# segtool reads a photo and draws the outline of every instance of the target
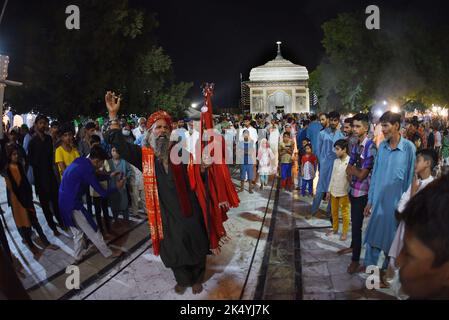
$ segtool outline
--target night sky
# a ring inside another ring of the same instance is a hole
[[[322,23],[337,16],[341,12],[359,11],[363,13],[368,4],[377,4],[381,9],[381,19],[400,19],[405,14],[412,12],[417,13],[425,19],[438,22],[444,21],[449,13],[447,1],[427,0],[356,1],[350,0],[316,0],[276,1],[222,0],[218,1],[144,0],[129,0],[132,6],[142,6],[153,12],[157,12],[160,26],[156,32],[159,43],[173,60],[177,80],[193,82],[194,86],[190,94],[195,103],[201,101],[200,86],[201,82],[216,82],[215,105],[223,107],[237,107],[240,94],[240,72],[247,81],[251,68],[264,64],[276,56],[276,41],[282,41],[283,56],[294,63],[306,66],[310,73],[320,63],[324,53],[321,43],[323,35],[321,29]],[[12,19],[17,22],[20,16],[10,17],[7,10],[2,27],[7,28]],[[71,2],[76,5],[77,0]],[[0,47],[3,51],[8,49]]]

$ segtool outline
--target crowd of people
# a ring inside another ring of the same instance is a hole
[[[402,287],[412,297],[440,294],[438,290],[449,287],[444,275],[449,269],[448,235],[449,216],[447,208],[448,178],[443,174],[449,163],[449,123],[438,117],[422,120],[417,117],[407,118],[387,110],[378,120],[364,113],[343,117],[335,110],[329,113],[311,114],[223,114],[215,117],[214,128],[223,138],[227,160],[230,153],[232,166],[240,169],[240,193],[245,192],[245,181],[251,195],[259,183],[261,191],[279,176],[281,190],[292,193],[295,188],[305,199],[311,199],[311,209],[306,218],[329,219],[333,225],[327,236],[340,233],[340,214],[342,219],[341,241],[347,240],[351,229],[351,246],[342,250],[337,254],[352,254],[352,261],[347,270],[351,274],[365,272],[368,266],[381,265],[381,286],[388,287],[390,279],[400,271],[409,282]],[[118,257],[120,252],[110,250],[104,241],[114,235],[113,222],[121,218],[128,222],[131,216],[148,215],[148,208],[158,211],[158,206],[147,204],[145,160],[147,147],[152,145],[164,166],[154,166],[159,188],[166,188],[166,192],[159,194],[163,222],[181,233],[195,234],[195,246],[186,248],[173,233],[165,234],[169,246],[161,245],[161,255],[166,266],[172,268],[178,284],[175,290],[179,293],[189,286],[200,293],[199,280],[204,273],[205,263],[204,257],[208,250],[200,225],[194,224],[177,229],[175,219],[166,212],[185,211],[186,201],[197,205],[198,195],[189,195],[178,204],[171,204],[170,192],[180,189],[175,177],[175,187],[158,183],[165,173],[176,170],[159,150],[158,137],[168,135],[171,142],[180,142],[193,158],[198,157],[194,150],[200,138],[199,122],[192,119],[172,119],[162,114],[152,120],[141,117],[135,124],[117,117],[117,100],[106,98],[111,120],[108,127],[91,120],[78,129],[71,124],[50,123],[47,117],[41,115],[36,118],[33,128],[6,128],[6,136],[1,142],[1,169],[7,185],[8,200],[18,230],[25,243],[35,255],[41,250],[33,243],[32,228],[36,231],[45,248],[57,250],[48,240],[39,223],[33,200],[33,186],[47,223],[55,236],[70,229],[73,235],[76,261],[81,261],[85,253],[83,242],[86,236],[106,257]],[[426,265],[428,273],[422,273],[424,266],[412,258],[425,259],[423,246],[433,254],[434,264]],[[183,265],[196,266],[187,271],[176,264],[180,257],[186,260]],[[80,199],[70,196],[81,192],[83,185],[90,186]],[[427,291],[413,285],[413,281],[420,281]],[[151,228],[153,242],[160,230]],[[147,132],[154,132],[157,136],[150,142]],[[362,229],[366,217],[370,218],[366,231]],[[319,210],[323,201],[327,202],[327,210]],[[184,249],[174,257],[173,248]],[[430,203],[439,195],[444,199]],[[365,252],[361,263],[362,247]]]

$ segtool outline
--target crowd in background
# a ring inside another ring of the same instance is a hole
[[[367,265],[379,263],[380,252],[384,252],[383,271],[394,269],[394,262],[398,257],[403,239],[403,226],[398,226],[395,214],[405,210],[407,202],[449,167],[449,129],[447,120],[437,117],[420,118],[416,116],[408,118],[388,111],[379,120],[364,114],[344,116],[334,112],[317,114],[284,114],[280,112],[269,114],[222,114],[215,117],[215,130],[223,136],[228,152],[232,153],[240,171],[240,192],[244,192],[247,181],[249,194],[254,193],[257,182],[261,190],[269,186],[275,177],[280,177],[280,189],[291,192],[296,188],[302,197],[313,197],[311,212],[306,218],[320,217],[332,220],[330,235],[339,233],[339,214],[342,218],[341,241],[347,239],[351,227],[352,245],[340,254],[352,252],[352,262],[348,269],[350,274],[364,271]],[[48,240],[38,220],[34,202],[33,187],[46,221],[55,236],[59,236],[61,230],[67,231],[60,217],[58,203],[58,188],[67,167],[78,157],[89,157],[92,146],[101,146],[109,155],[102,168],[106,172],[120,172],[120,176],[110,180],[126,178],[126,187],[107,198],[102,198],[92,189],[84,196],[90,214],[95,217],[98,226],[105,239],[114,236],[113,224],[120,218],[127,223],[134,216],[144,215],[146,210],[141,172],[120,157],[119,151],[104,142],[104,129],[98,121],[90,121],[76,128],[71,124],[62,124],[39,115],[30,129],[25,124],[19,128],[4,126],[5,136],[0,142],[2,174],[6,181],[8,198],[16,226],[24,242],[34,254],[40,251],[32,239],[33,228],[46,248],[57,250]],[[171,141],[185,141],[184,147],[195,157],[194,149],[199,137],[198,121],[191,119],[178,119],[173,122]],[[123,118],[120,122],[123,136],[130,143],[141,145],[146,132],[147,119],[141,118],[133,123]],[[366,232],[366,239],[362,241],[362,228],[364,216],[372,218]],[[320,209],[322,201],[328,202],[325,215]],[[365,248],[364,264],[359,263],[363,245]]]

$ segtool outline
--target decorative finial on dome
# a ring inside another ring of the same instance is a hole
[[[276,43],[278,47],[277,55],[276,59],[283,59],[281,52],[281,46],[282,42],[281,41],[277,41]]]

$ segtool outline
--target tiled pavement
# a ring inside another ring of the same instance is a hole
[[[293,212],[296,222],[296,239],[295,243],[296,257],[300,260],[298,264],[300,267],[297,282],[299,282],[297,297],[306,300],[351,300],[374,299],[387,300],[396,299],[391,289],[368,290],[365,283],[368,275],[364,274],[359,274],[351,275],[347,273],[347,267],[351,261],[351,255],[339,256],[336,253],[338,250],[349,247],[351,243],[351,233],[348,234],[348,240],[344,241],[340,241],[340,235],[333,235],[327,236],[326,232],[331,230],[331,226],[330,221],[314,218],[310,220],[305,220],[305,214],[309,213],[312,199],[300,197],[295,191],[291,196],[294,208]],[[326,203],[322,202],[322,209],[326,209]],[[366,227],[368,220],[366,219],[364,226]],[[340,232],[342,229],[341,220],[340,222]],[[364,253],[362,250],[362,258]]]
[[[23,269],[19,274],[19,278],[32,299],[60,299],[70,292],[65,286],[66,274],[66,268],[74,262],[73,250],[72,232],[60,230],[61,236],[55,237],[47,224],[41,209],[36,201],[37,217],[49,241],[61,248],[55,251],[47,249],[35,257],[23,242],[15,225],[11,210],[7,205],[6,193],[4,179],[0,178],[0,203],[3,209],[7,228],[6,233],[12,253],[16,258]],[[129,225],[120,220],[112,226],[116,236],[107,242],[114,247],[121,248],[126,254],[148,237],[145,217],[132,217]],[[92,250],[87,259],[79,265],[81,282],[92,281],[92,278],[97,277],[115,261],[104,259],[96,250]],[[42,248],[36,234],[32,237],[36,244]]]
[[[241,203],[239,208],[231,209],[228,214],[229,220],[224,224],[231,239],[222,249],[222,253],[218,256],[209,256],[207,261],[206,280],[204,284],[204,291],[199,295],[194,296],[189,288],[183,295],[176,295],[173,289],[176,283],[170,269],[165,268],[160,258],[152,255],[151,249],[138,250],[139,254],[121,263],[126,266],[118,271],[114,270],[104,278],[94,283],[77,294],[73,299],[102,300],[123,299],[154,300],[176,300],[180,299],[195,300],[237,300],[241,297],[245,299],[252,299],[256,290],[257,278],[261,264],[271,218],[272,200],[269,204],[266,213],[267,206],[270,195],[270,190],[256,190],[252,196],[246,191],[240,194]],[[265,224],[261,225],[266,212]],[[260,239],[256,249],[255,247],[260,234]],[[254,253],[254,261],[251,260]]]
[[[231,239],[223,248],[222,255],[215,257],[209,257],[203,294],[195,296],[188,290],[182,297],[173,293],[175,282],[171,271],[165,268],[159,258],[152,255],[146,220],[137,220],[129,227],[117,226],[120,236],[113,244],[127,251],[126,256],[114,261],[105,259],[93,251],[91,257],[80,265],[82,283],[80,291],[71,291],[65,288],[65,267],[73,262],[73,245],[69,234],[56,238],[52,236],[38,207],[39,219],[51,242],[60,246],[62,250],[45,252],[37,260],[21,242],[8,208],[6,216],[10,233],[14,239],[12,249],[24,267],[24,276],[21,280],[33,299],[117,299],[233,299],[280,299],[285,300],[302,299],[307,300],[326,299],[395,299],[391,290],[368,291],[365,286],[366,275],[348,275],[345,270],[350,261],[350,256],[337,256],[336,251],[350,245],[350,239],[344,243],[335,236],[326,237],[325,233],[330,227],[329,221],[317,219],[307,220],[303,216],[310,208],[311,199],[299,197],[297,192],[279,192],[275,186],[272,190],[257,190],[252,196],[246,191],[240,195],[242,201],[240,207],[230,211],[226,227]],[[5,203],[4,183],[0,181],[0,202]],[[267,219],[262,227],[263,216]]]

